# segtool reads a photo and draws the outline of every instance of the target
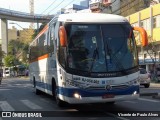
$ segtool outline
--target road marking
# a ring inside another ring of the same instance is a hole
[[[3,112],[4,111],[15,111],[13,107],[12,106],[7,103],[9,102],[4,101],[0,101],[0,106]]]
[[[143,98],[138,98],[138,100],[146,101],[151,102],[160,102],[160,101],[156,100],[147,99]]]
[[[28,100],[19,100],[26,105],[28,107],[32,109],[43,109],[41,107],[32,102]]]
[[[0,89],[1,91],[5,91],[10,90],[12,89]]]
[[[122,102],[133,103],[134,104],[138,102],[130,101],[124,101]]]
[[[131,120],[123,117],[120,117],[112,113],[109,113],[107,112],[105,113],[116,118],[123,120]]]

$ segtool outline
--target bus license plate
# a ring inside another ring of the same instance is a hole
[[[103,99],[112,98],[114,98],[116,96],[112,94],[106,94],[102,96]]]

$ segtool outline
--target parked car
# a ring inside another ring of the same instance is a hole
[[[142,68],[139,68],[140,73],[139,78],[140,76],[140,85],[144,85],[145,88],[149,88],[151,80],[151,76],[150,73],[147,73],[146,69]]]

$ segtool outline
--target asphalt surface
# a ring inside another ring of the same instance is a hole
[[[150,92],[140,92],[140,96],[152,96],[152,98],[156,99],[160,99],[160,91],[159,93],[160,89],[160,83],[150,83],[150,88],[156,88],[157,90],[158,91]]]

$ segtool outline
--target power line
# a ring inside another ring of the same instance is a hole
[[[60,2],[57,6],[47,13],[48,14],[52,11],[59,7],[62,3],[62,2],[66,1],[64,0]]]
[[[68,4],[63,7],[64,9],[66,7],[75,1],[76,0],[72,0],[72,1],[68,3]],[[63,0],[57,7],[53,9],[49,12],[48,13],[48,14],[55,9],[60,6],[60,4],[65,0]]]
[[[111,4],[115,3],[117,0],[114,0]]]
[[[45,10],[40,14],[42,14],[52,6],[56,1],[57,0],[54,0]]]
[[[64,8],[68,6],[73,2],[76,0],[72,0],[70,3],[65,6],[64,7]]]

